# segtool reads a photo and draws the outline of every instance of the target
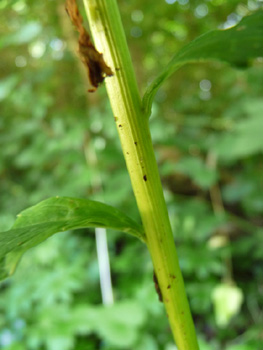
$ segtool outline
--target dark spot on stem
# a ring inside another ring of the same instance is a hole
[[[163,302],[163,299],[160,287],[159,286],[159,285],[156,274],[155,275],[155,270],[153,273],[153,279],[155,287],[156,293],[157,291],[158,297],[160,302]]]
[[[117,126],[122,127],[122,125],[120,124]]]
[[[137,142],[136,141],[134,142],[135,146],[137,146]]]
[[[144,175],[143,178],[145,182],[147,181],[147,177],[148,176]]]
[[[167,289],[170,289],[171,287],[170,283],[167,287]]]

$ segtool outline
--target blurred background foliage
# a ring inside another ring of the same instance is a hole
[[[253,61],[247,70],[234,70],[229,66],[216,63],[188,65],[177,72],[157,93],[150,122],[153,140],[188,294],[202,350],[257,350],[262,348],[263,340],[263,217],[263,137],[263,58]],[[7,231],[20,211],[50,196],[62,195],[97,199],[117,207],[140,221],[104,86],[93,94],[87,94],[88,84],[85,71],[76,56],[76,35],[64,10],[64,2],[51,0],[1,0],[0,51],[0,100],[1,106],[0,133],[0,229]],[[83,230],[58,234],[25,255],[15,275],[0,284],[0,348],[8,350],[86,350],[90,349],[175,350],[166,315],[154,289],[150,258],[142,243],[117,232],[109,232],[108,238],[115,303],[110,307],[101,306],[98,265],[94,238]],[[147,85],[168,62],[176,51],[195,37],[212,29],[230,27],[246,15],[262,6],[262,1],[212,0],[165,0],[154,2],[147,0],[118,0],[140,90],[142,94]]]

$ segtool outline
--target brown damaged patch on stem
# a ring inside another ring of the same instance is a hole
[[[79,33],[78,46],[78,50],[80,54],[81,59],[87,69],[89,80],[94,89],[87,90],[90,92],[95,92],[100,83],[104,81],[105,77],[114,75],[111,68],[107,66],[103,58],[103,55],[97,51],[91,41],[90,36],[86,30],[83,25],[83,20],[79,12],[77,5],[76,0],[66,0],[66,10],[72,22],[76,28]]]

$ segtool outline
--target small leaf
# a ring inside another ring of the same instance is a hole
[[[238,25],[226,30],[214,30],[204,34],[194,40],[182,48],[173,58],[160,74],[148,87],[143,97],[143,110],[148,117],[151,112],[151,107],[154,96],[157,91],[167,78],[171,76],[174,72],[187,63],[204,62],[215,60],[228,63],[234,66],[244,68],[248,66],[249,60],[259,57],[263,57],[263,11],[260,10],[255,13],[242,19]]]
[[[229,323],[232,317],[238,314],[240,310],[244,297],[241,289],[234,285],[225,283],[216,286],[212,294],[212,300],[214,304],[216,321],[217,325],[222,328],[226,327]]]
[[[112,207],[102,203],[84,199],[65,197],[54,197],[43,201],[36,205],[21,212],[12,228],[8,231],[4,232],[0,232],[0,280],[10,276],[14,271],[22,255],[29,249],[42,242],[55,233],[79,228],[96,227],[110,228],[128,233],[144,241],[144,235],[142,227],[120,211]]]

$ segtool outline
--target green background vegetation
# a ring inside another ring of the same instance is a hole
[[[263,208],[263,60],[258,58],[245,70],[217,63],[185,66],[166,82],[156,95],[150,123],[155,149],[187,291],[202,349],[225,350],[259,350],[263,342],[262,326],[263,320],[263,222],[262,218]],[[0,98],[1,108],[0,131],[0,231],[8,230],[13,223],[16,214],[27,207],[51,196],[70,196],[101,200],[120,209],[139,222],[139,217],[104,86],[93,94],[87,94],[88,84],[85,71],[75,54],[76,34],[65,13],[63,1],[15,0],[1,0],[1,27]],[[54,236],[25,255],[15,275],[0,284],[0,349],[13,350],[127,349],[132,350],[175,350],[167,318],[155,291],[152,279],[152,265],[147,251],[140,241],[115,231],[109,232],[108,237],[115,301],[113,308],[103,308],[101,302],[95,240],[85,229],[73,233],[67,232]],[[261,1],[212,0],[208,1],[147,1],[118,1],[141,93],[183,44],[212,29],[229,27],[260,6]]]

